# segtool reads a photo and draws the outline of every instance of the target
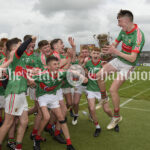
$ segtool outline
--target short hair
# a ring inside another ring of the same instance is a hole
[[[38,45],[39,49],[43,47],[44,46],[49,45],[49,42],[47,40],[43,40],[39,42]]]
[[[32,37],[32,35],[25,35],[23,39],[25,41],[26,41]]]
[[[4,46],[4,42],[2,41],[0,41],[0,47],[3,48]]]
[[[17,38],[13,38],[9,40],[8,40],[6,44],[7,51],[11,51],[12,47],[14,44],[19,44],[17,43],[21,42],[21,39]]]
[[[81,52],[84,48],[85,49],[89,50],[89,47],[87,45],[83,45],[81,48]]]
[[[100,48],[96,47],[94,47],[90,50],[100,52]]]
[[[1,41],[5,43],[8,41],[8,38],[1,38],[0,42]]]
[[[121,9],[117,15],[117,19],[119,19],[121,17],[125,17],[125,16],[129,18],[132,23],[134,18],[134,17],[131,11],[127,10],[123,10]]]
[[[58,43],[58,41],[61,41],[61,39],[53,39],[50,43],[51,49],[54,50],[54,45]]]
[[[59,61],[57,57],[51,56],[49,56],[48,58],[47,56],[46,63],[47,64],[53,61]]]

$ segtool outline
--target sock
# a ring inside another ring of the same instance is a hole
[[[37,135],[38,131],[37,129],[33,129],[32,134],[33,135]]]
[[[41,140],[41,136],[40,135],[36,135],[35,139],[37,140]]]
[[[15,138],[13,136],[12,138],[8,138],[8,143],[12,143],[16,142]]]
[[[56,136],[60,134],[60,130],[55,129],[55,134],[54,132],[55,136]]]
[[[17,142],[16,147],[16,149],[22,149],[22,144]]]
[[[74,114],[74,119],[76,120],[77,119],[79,115],[78,114]]]
[[[48,129],[46,130],[52,129],[52,124],[48,124],[46,128]]]
[[[105,99],[106,97],[106,91],[101,91],[100,90],[102,99]]]
[[[114,109],[114,117],[117,117],[115,118],[120,117],[120,115],[119,110],[120,112],[119,107],[118,109]]]
[[[72,145],[71,140],[70,139],[66,139],[67,146],[68,145]]]
[[[0,117],[0,122],[2,122],[2,117]]]
[[[93,123],[95,124],[96,128],[97,129],[101,128],[100,127],[99,123],[97,122]]]

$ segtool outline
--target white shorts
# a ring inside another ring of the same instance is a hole
[[[63,94],[65,94],[72,93],[71,88],[62,88]]]
[[[5,97],[4,96],[0,96],[0,109],[3,108],[5,108]]]
[[[87,91],[87,98],[90,99],[94,98],[98,100],[99,102],[101,99],[101,93],[99,92]]]
[[[33,88],[29,87],[29,95],[31,100],[37,100],[36,95],[36,88]]]
[[[129,77],[131,72],[134,70],[134,66],[129,65],[124,63],[117,58],[114,59],[108,63],[111,64],[119,73],[120,74],[126,78],[127,80],[128,78]]]
[[[7,96],[5,100],[6,100],[5,107],[5,111],[8,115],[9,114],[16,116],[21,116],[23,112],[24,111],[28,111],[28,104],[27,102],[25,93],[20,93],[22,94],[11,94]]]
[[[74,88],[74,93],[82,94],[84,92],[86,95],[86,88],[88,87],[84,86],[81,85]]]
[[[58,97],[59,102],[60,101],[65,99],[63,97],[63,93],[62,89],[58,89],[60,90],[57,90],[56,94]]]
[[[46,106],[46,107],[51,109],[60,107],[58,99],[58,96],[57,95],[49,94],[45,94],[45,95],[38,97],[38,100],[40,107],[45,106]]]

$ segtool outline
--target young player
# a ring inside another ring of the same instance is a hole
[[[86,84],[83,84],[79,86],[74,88],[73,108],[74,112],[74,117],[72,121],[72,124],[75,125],[77,124],[78,120],[77,120],[78,118],[79,104],[81,96],[83,92],[86,94]],[[81,50],[81,53],[79,57],[79,60],[73,63],[74,64],[78,64],[82,66],[83,67],[84,67],[86,63],[90,58],[90,54],[89,50],[87,46],[83,46]]]
[[[10,40],[6,42],[7,50],[8,51],[14,51],[15,49],[15,52],[12,63],[9,66],[9,79],[5,92],[6,99],[5,100],[6,104],[5,105],[5,119],[3,124],[1,128],[0,129],[0,148],[5,136],[13,123],[15,116],[19,116],[20,123],[18,128],[16,144],[16,150],[21,150],[22,148],[22,142],[24,134],[28,121],[28,105],[26,100],[25,93],[27,89],[26,73],[25,69],[23,68],[24,66],[20,58],[26,49],[29,44],[37,38],[33,37],[32,37],[21,45],[20,40],[16,38]]]
[[[38,85],[38,90],[39,92],[37,93],[38,101],[42,111],[43,116],[43,120],[41,122],[40,127],[38,131],[38,135],[36,137],[34,141],[34,150],[40,150],[40,140],[41,134],[50,117],[49,113],[48,108],[50,108],[56,116],[60,124],[63,131],[64,135],[66,139],[67,146],[67,150],[74,150],[73,146],[72,146],[68,129],[64,115],[62,113],[59,103],[59,98],[57,94],[57,90],[59,87],[60,83],[66,76],[66,72],[58,72],[59,66],[59,62],[58,58],[52,56],[48,58],[47,59],[48,71],[47,71],[42,75],[39,77],[36,76],[34,77],[35,81]],[[84,76],[83,78],[85,78]]]
[[[94,137],[100,136],[99,135],[101,131],[101,128],[98,122],[98,120],[96,116],[96,112],[95,107],[96,100],[97,98],[100,103],[101,101],[104,111],[105,112],[107,113],[109,117],[113,117],[111,109],[109,107],[108,101],[102,101],[101,98],[101,93],[99,92],[99,88],[97,83],[96,74],[102,67],[102,61],[100,59],[100,49],[95,47],[95,48],[92,49],[91,56],[91,60],[88,61],[85,66],[85,69],[88,75],[87,75],[89,79],[87,85],[87,90],[86,88],[88,102],[88,106],[89,108],[90,114],[96,127],[96,129],[94,133]]]
[[[111,122],[110,123],[107,127],[107,129],[111,129],[115,127],[122,119],[122,118],[119,113],[120,111],[120,100],[119,96],[118,91],[121,85],[123,84],[130,74],[130,73],[134,68],[136,65],[145,42],[144,34],[139,28],[133,21],[134,18],[132,12],[128,10],[120,10],[120,11],[117,16],[118,22],[118,24],[122,29],[118,37],[113,44],[104,48],[103,49],[103,53],[110,54],[114,54],[118,57],[114,59],[105,65],[102,70],[101,70],[97,73],[97,77],[101,78],[98,81],[100,89],[103,94],[102,98],[106,99],[106,91],[105,87],[104,80],[105,75],[110,73],[111,72],[118,72],[117,77],[113,82],[110,88],[110,91],[114,108],[114,117],[113,117]],[[116,48],[121,41],[122,43],[122,50],[118,51]]]

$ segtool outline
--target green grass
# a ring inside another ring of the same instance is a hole
[[[131,98],[133,98],[133,100],[122,107],[121,108],[121,115],[123,116],[123,120],[120,124],[120,132],[118,133],[114,132],[113,130],[107,131],[106,127],[110,120],[101,108],[97,110],[97,114],[100,124],[102,128],[102,131],[99,137],[95,138],[93,136],[94,131],[95,127],[91,121],[89,121],[88,116],[83,114],[82,111],[88,112],[85,95],[82,96],[80,109],[78,123],[76,126],[72,126],[71,121],[69,114],[68,115],[68,124],[71,136],[72,142],[76,149],[77,150],[148,150],[150,147],[150,114],[150,81],[148,80],[144,81],[140,80],[136,80],[131,83],[130,84],[129,80],[124,83],[119,92],[120,98],[120,102],[121,104]],[[43,132],[42,136],[47,138],[47,142],[41,145],[42,150],[65,150],[67,146],[59,144],[55,141],[52,138],[48,133]],[[23,150],[32,150],[33,143],[30,139],[29,136],[32,130],[33,126],[34,125],[30,125],[25,135],[23,143]],[[145,71],[149,72],[150,68],[148,67],[137,67],[136,71]],[[110,86],[113,81],[107,81],[107,90]],[[30,107],[33,106],[33,101],[28,99],[29,105]],[[31,124],[34,118],[32,114],[29,118]],[[110,99],[110,105],[113,109],[112,105],[111,98]]]

